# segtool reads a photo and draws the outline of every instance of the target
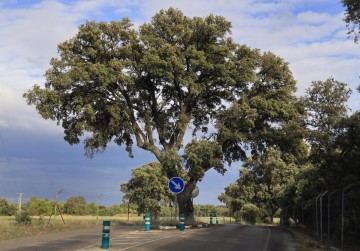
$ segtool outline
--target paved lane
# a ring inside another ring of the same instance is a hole
[[[233,224],[235,225],[222,225],[206,229],[187,230],[183,233],[177,234],[175,232],[173,236],[165,236],[161,239],[150,241],[145,241],[141,244],[140,242],[130,246],[118,245],[114,242],[111,246],[111,250],[145,251],[156,250],[156,251],[163,250],[175,251],[194,250],[215,251],[219,250],[230,251],[293,251],[297,250],[297,245],[291,234],[281,228],[275,227],[247,226]]]
[[[45,234],[37,236],[21,238],[13,240],[0,241],[0,250],[3,251],[71,251],[81,249],[88,246],[92,245],[97,247],[100,246],[101,239],[102,235],[102,227],[96,227],[87,229],[73,230],[64,232]],[[144,228],[140,226],[122,226],[120,227],[112,227],[111,229],[114,238],[122,235],[136,231],[140,231]]]
[[[276,227],[249,226],[233,224],[229,225],[218,225],[213,227],[200,229],[187,229],[183,232],[176,230],[153,230],[149,232],[145,232],[142,227],[116,227],[111,229],[110,251],[159,251],[163,250],[174,251],[194,250],[215,251],[293,251],[297,250],[297,246],[292,235],[282,228]],[[61,251],[70,250],[75,251],[105,250],[100,248],[101,236],[101,228],[80,230],[61,233],[44,235],[35,237],[0,242],[0,250],[5,251],[25,250],[28,251]]]

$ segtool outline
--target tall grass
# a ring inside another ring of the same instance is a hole
[[[144,221],[143,216],[139,216],[135,214],[130,214],[128,218],[127,213],[122,215],[112,216],[81,216],[63,215],[64,223],[60,215],[57,215],[55,219],[53,215],[51,218],[48,216],[41,220],[39,216],[33,216],[31,225],[22,225],[17,223],[14,216],[0,216],[0,241],[2,240],[13,239],[23,237],[39,235],[41,234],[59,232],[69,230],[101,226],[103,220],[111,220],[111,226],[138,225],[143,225]],[[160,217],[160,218],[150,223],[153,225],[178,225],[178,218],[172,217]],[[230,219],[229,217],[219,217],[219,224],[230,223],[235,223],[234,219]],[[200,223],[210,223],[210,217],[197,217],[195,224]],[[216,218],[213,216],[213,224],[216,224]]]
[[[75,229],[87,228],[92,227],[101,226],[104,219],[112,220],[112,226],[127,225],[139,225],[143,224],[143,220],[142,216],[132,215],[128,219],[127,215],[125,216],[122,215],[118,216],[111,216],[107,217],[103,216],[95,217],[97,216],[77,216],[63,215],[64,223],[60,215],[57,215],[56,218],[48,216],[41,220],[39,216],[32,216],[32,223],[29,225],[23,225],[17,223],[14,216],[0,216],[0,240],[14,239],[22,237],[33,236],[45,233],[49,233],[58,232]]]

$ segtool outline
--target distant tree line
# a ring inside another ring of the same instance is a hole
[[[60,210],[63,214],[72,215],[90,215],[109,216],[113,216],[117,214],[124,214],[128,213],[128,203],[115,204],[110,206],[98,205],[94,202],[87,203],[85,197],[80,195],[70,197],[64,202],[59,202],[58,205]],[[22,210],[27,212],[31,215],[36,216],[40,215],[49,216],[54,213],[55,201],[50,200],[46,198],[44,199],[40,199],[36,197],[31,197],[29,201],[22,205]],[[0,198],[0,215],[15,215],[18,211],[18,205],[9,204],[5,198]],[[130,213],[135,213],[134,205],[130,205],[129,209]]]
[[[67,201],[58,203],[59,208],[63,214],[70,215],[85,215],[114,216],[120,214],[127,214],[129,209],[130,214],[140,214],[148,212],[154,209],[150,208],[148,210],[139,210],[142,206],[135,203],[129,204],[126,202],[119,204],[115,204],[110,206],[98,205],[94,202],[87,203],[86,199],[82,196],[78,195],[78,196],[69,197]],[[28,215],[37,216],[43,215],[44,216],[49,216],[54,214],[54,210],[55,202],[48,199],[40,199],[36,197],[31,197],[29,201],[22,206],[22,211],[26,212]],[[194,205],[194,212],[197,217],[204,217],[217,214],[220,216],[229,216],[228,209],[224,206],[218,206],[206,204],[207,205]],[[5,198],[0,198],[0,215],[12,216],[18,214],[18,205],[10,204],[8,202]],[[159,203],[156,207],[159,217],[167,217],[174,216],[174,204],[169,204]]]

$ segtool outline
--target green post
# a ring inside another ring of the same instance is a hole
[[[212,213],[211,215],[210,213],[210,225],[214,224],[213,223]]]
[[[180,231],[184,231],[185,227],[185,215],[184,214],[180,214],[180,222],[179,227]]]
[[[101,248],[104,249],[108,249],[109,247],[110,231],[110,221],[108,220],[104,220],[103,223],[102,237],[102,241]]]
[[[216,224],[218,224],[218,213],[216,213]]]
[[[145,215],[145,231],[150,231],[150,214],[148,213],[146,214]]]

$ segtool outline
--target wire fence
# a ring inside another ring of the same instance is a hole
[[[316,195],[312,200],[301,204],[301,209],[295,212],[297,220],[313,231],[318,239],[326,246],[334,246],[343,250],[360,250],[360,182],[356,182],[340,188],[324,191]]]

